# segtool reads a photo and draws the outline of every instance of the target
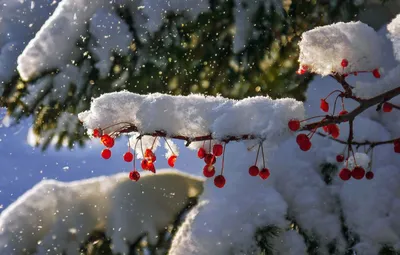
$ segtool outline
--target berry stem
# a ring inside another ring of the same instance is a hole
[[[137,139],[133,150],[133,167],[135,171],[136,169],[136,150],[139,140],[140,140],[142,139]]]
[[[331,96],[333,94],[337,92],[343,93],[343,92],[339,90],[335,90],[331,92],[323,99],[325,100]]]
[[[326,115],[320,115],[316,116],[310,117],[300,121],[301,122],[307,121],[312,119],[319,118],[326,118]]]
[[[163,137],[165,141],[165,142],[169,148],[172,153],[172,155],[176,155],[175,154],[173,150],[169,144],[166,138],[164,137]]]
[[[258,146],[257,153],[255,163],[255,165],[257,165],[259,154],[261,146],[261,143],[259,143],[259,148]]]
[[[260,144],[262,156],[263,162],[263,168],[265,168],[265,157],[263,145],[263,142],[260,143]]]
[[[226,143],[224,143],[223,150],[222,158],[221,171],[221,175],[223,175],[224,169],[224,159],[225,153]]]
[[[145,159],[145,156],[143,146],[142,139],[140,139],[140,145],[143,159]]]
[[[333,109],[332,115],[335,115],[337,101],[340,96],[339,94],[335,99]],[[343,101],[343,96],[342,99]]]
[[[344,99],[345,98],[341,97],[341,104],[343,112],[345,109],[344,103]]]
[[[152,145],[150,149],[153,150],[153,148],[155,144],[157,137],[156,135],[153,141]],[[165,140],[165,137],[164,138]]]

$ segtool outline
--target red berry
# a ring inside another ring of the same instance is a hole
[[[148,161],[155,162],[156,160],[156,156],[151,149],[146,149],[144,155],[144,156]]]
[[[215,186],[219,188],[221,188],[225,186],[226,181],[224,176],[223,175],[219,175],[215,177],[214,182]]]
[[[400,153],[400,144],[398,144],[394,146],[394,152],[396,153]]]
[[[259,172],[259,176],[264,180],[265,180],[270,176],[270,172],[268,168],[264,168]]]
[[[206,150],[203,148],[199,148],[198,153],[197,154],[198,158],[203,159],[207,153],[206,154]]]
[[[305,134],[298,134],[296,138],[297,145],[298,143],[299,145],[305,142],[310,142],[309,137]]]
[[[350,179],[352,174],[352,173],[349,169],[345,168],[343,168],[339,173],[339,177],[344,181],[346,181]]]
[[[340,130],[338,125],[334,124],[329,124],[328,126],[327,124],[328,133],[334,138],[335,138],[339,137],[340,133]]]
[[[341,62],[341,66],[344,68],[348,66],[349,63],[347,59],[343,59]]]
[[[358,72],[355,72],[353,73],[355,77],[356,76],[358,75]]]
[[[329,106],[328,102],[324,99],[321,99],[320,102],[320,107],[322,111],[327,112],[329,111]]]
[[[393,144],[394,144],[394,152],[396,153],[400,153],[400,140],[395,140]]]
[[[339,162],[339,163],[344,161],[344,155],[340,154],[336,156],[336,161]]]
[[[386,102],[384,104],[383,102],[382,110],[383,108],[383,112],[391,112],[393,108],[392,105]]]
[[[107,147],[106,149],[103,149],[101,153],[101,156],[105,159],[109,159],[111,156],[111,149],[110,151]]]
[[[112,148],[114,145],[114,139],[110,136],[106,134],[102,136],[101,139],[101,143],[105,146],[109,148]]]
[[[354,168],[351,174],[353,178],[359,180],[363,178],[365,174],[365,170],[361,167],[358,166]]]
[[[147,165],[148,169],[146,170],[152,171],[150,172],[156,173],[156,170],[154,164],[152,162],[148,162]]]
[[[302,75],[306,73],[308,69],[308,66],[306,65],[302,65],[296,72],[297,74]]]
[[[215,144],[213,147],[213,155],[219,157],[217,156],[221,156],[223,152],[223,146],[220,144]]]
[[[133,154],[130,152],[126,152],[123,156],[124,161],[129,162],[131,162],[133,159]]]
[[[211,165],[215,164],[216,161],[216,157],[212,154],[206,154],[206,157],[205,155],[204,160],[207,165]]]
[[[324,131],[324,132],[328,133],[329,131],[329,130],[328,126],[324,126],[322,127]]]
[[[288,123],[288,126],[291,131],[296,131],[300,129],[300,121],[295,119],[291,119]]]
[[[260,170],[259,169],[256,165],[254,165],[249,168],[249,173],[251,176],[255,176],[259,175]]]
[[[98,138],[100,137],[100,133],[99,129],[94,129],[93,131],[93,135],[92,133],[93,137]]]
[[[302,75],[306,73],[306,70],[302,69],[300,69],[295,72],[299,75]]]
[[[144,170],[149,170],[149,164],[148,160],[144,159],[141,161],[141,168]]]
[[[366,176],[366,179],[370,180],[374,178],[374,173],[372,171],[368,171],[365,176]]]
[[[339,116],[345,115],[348,114],[348,111],[344,110],[343,109],[340,113],[339,111]],[[343,121],[346,122],[348,121]]]
[[[299,145],[299,146],[302,151],[306,151],[310,150],[311,146],[312,146],[311,142],[307,141],[309,142],[304,142]]]
[[[380,78],[381,77],[380,73],[378,69],[374,69],[372,72],[373,76],[376,78]]]
[[[300,149],[304,151],[308,151],[311,147],[312,144],[311,143],[308,136],[305,134],[299,134],[298,136],[297,134],[296,141],[298,145],[299,145]]]
[[[151,149],[146,149],[144,155],[144,157],[149,158],[151,157],[153,153]]]
[[[213,177],[215,174],[215,167],[211,165],[206,165],[205,167],[204,165],[203,171],[203,175],[208,178]]]
[[[132,170],[129,174],[129,176],[130,180],[134,181],[138,181],[140,178],[140,173],[138,171],[134,170],[133,172]]]
[[[169,157],[168,160],[168,164],[170,167],[174,167],[177,157],[176,155],[173,155]]]

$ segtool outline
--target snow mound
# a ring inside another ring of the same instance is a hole
[[[389,33],[389,37],[392,41],[393,43],[393,47],[396,58],[400,61],[400,14],[398,14],[392,21],[392,22],[388,24],[387,28]]]
[[[382,45],[381,39],[375,31],[367,25],[361,22],[352,22],[346,23],[340,22],[334,24],[315,28],[302,34],[302,38],[299,44],[300,50],[300,56],[299,58],[300,66],[307,66],[309,71],[325,76],[333,73],[337,73],[341,74],[362,71],[371,71],[381,66],[382,61],[381,49]],[[341,64],[343,59],[348,60],[348,66],[344,69]]]
[[[156,175],[143,173],[139,183],[135,183],[129,180],[126,173],[119,174],[112,176],[103,176],[85,180],[66,183],[50,180],[45,180],[39,183],[23,195],[15,202],[2,212],[0,216],[0,254],[10,254],[17,255],[38,252],[35,254],[59,254],[63,251],[67,251],[67,254],[76,254],[80,245],[94,229],[103,229],[113,239],[114,251],[125,255],[128,248],[126,241],[132,242],[144,233],[148,233],[150,242],[157,240],[156,236],[162,229],[172,222],[178,212],[184,208],[186,200],[189,196],[196,196],[202,192],[203,179],[171,170],[162,170]]]
[[[195,254],[199,255],[244,254],[259,254],[254,235],[258,228],[268,226],[275,226],[283,230],[289,226],[286,217],[288,206],[281,194],[274,187],[272,181],[264,181],[260,178],[254,178],[248,175],[247,170],[249,165],[254,164],[255,151],[247,151],[244,143],[232,143],[227,146],[226,156],[230,159],[225,162],[225,174],[227,182],[223,189],[216,189],[211,178],[205,182],[205,189],[198,206],[189,212],[184,224],[179,229],[173,241],[169,255],[180,255]]]
[[[139,133],[152,133],[156,131],[163,131],[170,135],[181,135],[191,137],[212,134],[214,139],[221,140],[227,136],[236,136],[248,134],[252,134],[271,143],[277,143],[289,137],[290,133],[287,126],[288,121],[293,118],[298,119],[304,119],[304,108],[302,102],[287,98],[275,100],[268,97],[254,97],[238,100],[227,99],[219,96],[215,97],[199,95],[179,96],[164,95],[159,93],[143,95],[123,91],[105,94],[93,100],[90,110],[79,114],[79,118],[88,129],[104,128],[110,125],[123,123],[107,130],[107,134],[129,123],[135,124]]]

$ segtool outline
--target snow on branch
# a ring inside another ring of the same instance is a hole
[[[333,73],[344,74],[363,71],[372,71],[380,67],[382,63],[381,48],[381,39],[373,29],[364,23],[358,22],[352,22],[346,23],[340,22],[331,25],[315,28],[302,34],[302,39],[299,44],[300,50],[300,55],[299,60],[301,68],[325,76]],[[341,61],[346,60],[347,64]]]
[[[53,14],[44,24],[32,40],[28,44],[22,53],[18,58],[18,64],[17,69],[22,79],[27,80],[31,79],[43,72],[50,70],[59,68],[66,64],[71,60],[82,54],[76,46],[79,37],[84,35],[87,27],[86,21],[90,19],[97,9],[108,5],[107,1],[101,0],[91,1],[93,0],[64,0],[58,5]]]
[[[304,108],[302,103],[293,99],[282,99],[274,100],[268,97],[255,97],[239,100],[227,99],[219,96],[215,97],[198,95],[180,96],[174,96],[159,94],[140,95],[124,91],[103,95],[93,100],[90,110],[79,114],[79,118],[88,129],[100,129],[107,133],[127,128],[126,132],[136,132],[149,135],[157,133],[161,136],[176,138],[181,137],[189,142],[194,141],[195,137],[204,136],[204,140],[216,139],[221,141],[236,140],[232,137],[248,137],[245,139],[259,139],[271,144],[277,144],[288,138],[291,133],[286,125],[290,119],[304,119]]]
[[[400,14],[398,14],[395,19],[393,19],[391,23],[388,24],[387,28],[389,33],[389,37],[392,41],[393,43],[394,53],[398,61],[399,59],[400,61]]]

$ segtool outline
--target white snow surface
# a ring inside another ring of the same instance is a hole
[[[355,83],[355,87],[353,91],[356,96],[367,99],[373,97],[378,96],[378,95],[396,88],[399,87],[400,81],[400,64],[398,66],[390,70],[386,73],[379,79],[376,79],[372,81],[366,82],[361,81]]]
[[[156,243],[158,233],[172,222],[177,213],[184,208],[188,196],[196,196],[203,191],[203,179],[172,170],[164,170],[155,175],[143,172],[139,183],[134,183],[128,179],[127,173],[122,173],[111,176],[103,176],[80,181],[66,183],[52,180],[44,180],[36,185],[0,214],[0,253],[16,255],[36,252],[37,255],[43,254],[60,254],[63,250],[70,254],[78,254],[79,245],[86,239],[88,234],[97,229],[104,229],[108,236],[112,237],[115,253],[127,254],[128,247],[124,240],[135,240],[144,233],[149,233],[148,242]]]
[[[119,124],[104,131],[109,133],[129,123],[135,124],[139,133],[152,133],[156,131],[163,131],[170,135],[181,135],[191,137],[205,135],[212,133],[214,139],[221,140],[228,136],[234,136],[252,134],[261,139],[265,139],[271,146],[288,138],[291,134],[288,129],[287,124],[290,119],[304,119],[304,108],[302,102],[287,98],[274,100],[268,97],[254,97],[241,100],[235,100],[219,97],[197,95],[177,96],[164,95],[159,93],[144,95],[124,91],[105,94],[93,100],[90,110],[79,114],[79,118],[88,129],[108,127],[113,124]]]
[[[393,47],[396,58],[400,61],[400,14],[398,14],[392,21],[392,22],[388,24],[387,28],[389,33],[388,34],[393,43]]]
[[[28,44],[22,53],[18,58],[18,64],[17,69],[22,79],[27,80],[37,76],[42,72],[62,67],[71,60],[76,59],[80,53],[76,45],[76,43],[80,37],[85,35],[87,26],[86,21],[88,21],[96,11],[99,8],[107,6],[109,2],[105,0],[63,0],[58,5],[54,12],[41,28],[32,40]]]
[[[371,71],[377,68],[381,67],[383,61],[381,52],[382,50],[382,38],[369,26],[361,22],[340,22],[334,24],[318,27],[303,33],[301,41],[299,42],[300,52],[299,61],[301,66],[306,65],[309,71],[316,73],[323,76],[329,75],[336,72],[340,74],[363,71]],[[341,67],[341,63],[343,59],[347,60],[349,64],[346,68]]]

